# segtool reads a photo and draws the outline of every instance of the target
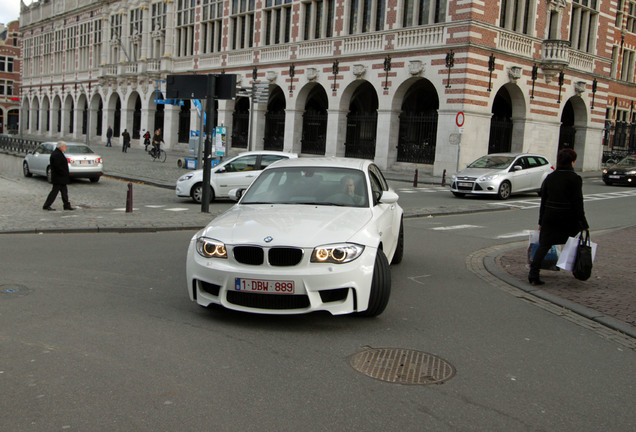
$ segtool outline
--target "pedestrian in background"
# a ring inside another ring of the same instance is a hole
[[[113,135],[113,131],[110,125],[109,125],[107,129],[106,135],[107,139],[106,147],[112,147],[111,140],[111,139]]]
[[[130,135],[127,130],[128,129],[124,129],[122,136],[123,141],[122,152],[127,152],[127,150],[130,146],[130,139],[131,139]]]
[[[70,182],[70,176],[67,158],[64,154],[67,147],[65,142],[59,141],[55,150],[51,153],[50,160],[50,166],[52,189],[47,198],[43,206],[43,210],[54,211],[55,209],[51,207],[59,192],[62,198],[64,210],[76,210],[72,207],[68,197],[68,191],[67,186]]]
[[[584,208],[581,177],[574,172],[574,165],[577,158],[576,152],[569,148],[564,148],[558,152],[556,170],[547,176],[541,188],[541,202],[539,214],[539,227],[540,233],[539,244],[531,264],[528,279],[532,285],[543,285],[544,283],[540,278],[540,270],[542,262],[552,245],[565,244],[569,237],[575,237],[579,232],[590,229],[585,216]]]
[[[150,141],[151,135],[149,131],[146,131],[144,135],[143,134],[145,149],[146,153],[148,150],[148,146],[150,145]]]

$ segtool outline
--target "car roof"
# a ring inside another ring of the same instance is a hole
[[[269,166],[273,168],[288,167],[332,167],[364,170],[373,163],[372,161],[363,159],[332,157],[311,157],[307,158],[300,158],[283,160],[279,161],[275,164]]]
[[[237,156],[242,156],[255,154],[259,155],[271,155],[286,156],[290,158],[296,158],[299,156],[295,153],[293,153],[281,151],[261,150],[259,151],[248,151],[239,153]]]
[[[68,146],[79,146],[90,147],[83,143],[75,142],[71,142],[65,141],[65,144]],[[59,145],[58,144],[58,142],[43,142],[40,144],[51,144],[55,146]]]
[[[510,157],[529,156],[534,156],[541,157],[547,159],[545,156],[539,154],[533,153],[516,153],[509,152],[505,153],[496,153],[488,154],[481,157],[488,156],[505,156]]]

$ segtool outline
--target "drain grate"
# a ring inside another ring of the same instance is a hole
[[[425,385],[430,384],[440,384],[455,376],[456,370],[449,362],[434,355],[419,351],[395,348],[369,348],[352,356],[349,361],[352,368],[372,378],[392,383]]]
[[[22,285],[14,284],[0,284],[0,295],[10,297],[22,297],[28,295],[30,292],[29,288]]]

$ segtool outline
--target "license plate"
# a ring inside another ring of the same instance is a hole
[[[620,179],[620,176],[618,175],[609,175],[609,178],[614,179]]]
[[[272,280],[253,279],[239,278],[235,278],[235,291],[241,291],[268,294],[294,294],[295,290],[294,281]]]
[[[466,187],[470,188],[472,187],[472,183],[468,182],[458,182],[458,187]]]
[[[91,161],[80,161],[80,164],[91,164]]]

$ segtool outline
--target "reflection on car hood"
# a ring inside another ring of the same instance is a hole
[[[355,234],[368,223],[371,217],[371,210],[367,208],[358,208],[331,206],[301,205],[236,205],[212,221],[203,231],[204,236],[216,239],[229,244],[246,244],[266,246],[288,246],[311,247],[318,245],[348,241]],[[264,240],[268,237],[273,239],[269,243]]]
[[[456,174],[459,177],[475,177],[477,178],[486,175],[491,175],[500,173],[506,169],[501,169],[479,168],[467,168],[460,171]]]

